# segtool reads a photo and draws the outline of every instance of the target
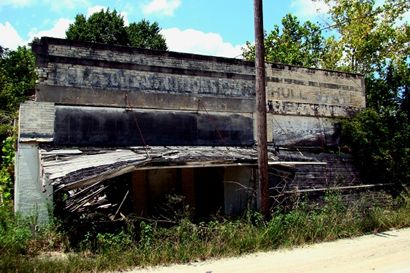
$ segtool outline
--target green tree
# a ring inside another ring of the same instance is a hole
[[[31,50],[25,47],[19,47],[14,51],[7,51],[1,59],[0,62],[3,74],[9,83],[13,85],[13,96],[19,100],[24,100],[27,96],[32,94],[34,89],[37,77],[35,70],[35,58]],[[8,110],[16,110],[19,105],[12,104],[6,105]]]
[[[353,152],[365,175],[370,179],[382,182],[395,183],[398,185],[410,184],[410,170],[408,167],[410,163],[410,123],[408,107],[408,96],[410,84],[410,64],[400,63],[401,66],[392,63],[385,67],[378,69],[375,74],[366,78],[367,110],[360,113],[351,121],[345,122],[344,127],[345,141],[353,147]]]
[[[409,49],[410,35],[409,26],[408,22],[400,24],[400,21],[405,13],[410,7],[410,3],[406,0],[386,0],[383,5],[377,6],[374,0],[325,0],[328,4],[330,8],[329,14],[332,20],[331,27],[339,33],[340,37],[337,42],[342,53],[339,62],[339,68],[347,71],[363,73],[367,76],[380,69],[388,63],[394,63],[401,62],[410,55]]]
[[[330,8],[329,14],[332,21],[329,28],[337,30],[339,38],[332,41],[333,50],[327,50],[333,52],[336,57],[330,63],[336,63],[336,69],[364,74],[366,81],[366,94],[367,106],[375,109],[378,113],[389,112],[398,113],[399,108],[406,109],[408,102],[409,67],[410,43],[410,23],[401,21],[405,13],[410,10],[410,2],[403,0],[387,0],[380,5],[376,5],[374,0],[324,0]],[[332,57],[328,53],[325,58]]]
[[[0,142],[8,135],[12,134],[12,129],[13,120],[15,116],[15,111],[10,110],[11,106],[17,105],[19,100],[14,94],[13,90],[13,86],[9,79],[6,77],[4,69],[0,67]]]
[[[132,23],[128,26],[127,30],[130,41],[130,45],[141,48],[145,48],[161,50],[167,50],[166,40],[160,33],[160,29],[157,22],[152,23],[152,24],[148,21],[144,19],[137,23]]]
[[[128,26],[125,26],[123,17],[115,10],[111,11],[108,9],[92,14],[88,19],[82,14],[78,14],[75,18],[75,22],[71,24],[66,32],[66,39],[73,40],[85,41],[117,45],[131,46],[143,48],[162,50],[167,50],[166,42],[164,38],[160,33],[161,30],[156,22],[152,23],[146,20],[143,20],[138,23],[132,23]]]
[[[33,92],[37,78],[35,70],[35,59],[30,49],[23,47],[19,47],[14,52],[0,47],[0,141],[1,145],[0,156],[0,205],[8,204],[12,198],[13,188],[14,152],[14,144],[15,140],[13,123],[17,116],[18,107],[20,103],[27,99]]]
[[[369,181],[388,182],[394,182],[398,184],[409,184],[410,176],[409,164],[410,160],[410,125],[409,120],[410,96],[409,92],[410,80],[410,24],[401,20],[406,12],[410,10],[410,2],[406,0],[388,0],[377,6],[374,0],[323,0],[329,7],[329,17],[331,21],[326,27],[321,29],[315,24],[308,22],[302,24],[292,15],[285,16],[282,20],[282,28],[274,26],[272,32],[265,36],[266,61],[268,61],[361,73],[365,75],[367,109],[356,115],[353,119],[343,121],[343,131],[344,143],[351,147],[359,166]],[[254,46],[248,42],[243,50],[243,56],[249,60],[254,60]],[[325,39],[322,33],[325,29],[337,33]]]
[[[384,183],[395,183],[399,186],[410,183],[410,171],[408,167],[410,162],[410,127],[408,111],[409,99],[410,69],[409,63],[410,35],[408,22],[401,23],[402,16],[410,9],[410,2],[399,0],[387,0],[381,5],[376,5],[374,0],[324,0],[330,5],[330,16],[333,21],[331,25],[339,34],[339,38],[334,41],[334,48],[341,57],[336,64],[337,68],[345,71],[362,73],[365,77],[367,109],[358,114],[352,119],[343,121],[343,132],[344,142],[351,147],[357,163],[363,174],[369,181]]]
[[[75,18],[75,22],[71,24],[66,32],[66,38],[72,40],[77,40],[108,44],[125,45],[129,45],[129,40],[123,18],[116,10],[111,11],[108,9],[92,14],[88,19],[82,14],[78,14]]]
[[[346,120],[342,121],[344,142],[347,143],[356,159],[356,163],[364,177],[369,181],[375,183],[393,183],[400,187],[404,185],[410,186],[410,171],[408,167],[410,163],[410,150],[409,146],[410,140],[410,125],[408,117],[402,112],[389,115],[385,113],[380,113],[372,108],[367,108],[350,120]]]
[[[274,25],[273,29],[269,34],[265,35],[264,44],[265,42],[265,57],[266,61],[311,67],[320,67],[321,61],[324,53],[326,42],[322,35],[320,28],[315,24],[308,21],[302,24],[299,21],[295,15],[287,14],[282,20],[282,29],[278,25]],[[248,41],[247,40],[243,53],[244,58],[248,60],[254,60],[255,56],[255,46]]]
[[[35,59],[30,49],[23,47],[19,47],[14,51],[9,51],[3,48],[1,49],[2,53],[0,57],[0,142],[3,141],[6,136],[11,134],[13,121],[17,116],[17,111],[20,103],[26,100],[27,96],[32,95],[37,77],[35,70]]]
[[[2,143],[2,148],[1,150],[2,154],[1,158],[2,162],[0,169],[0,206],[9,203],[13,198],[14,186],[13,188],[14,174],[14,166],[15,146],[14,148],[15,138],[12,136],[8,136]]]
[[[404,62],[400,62],[395,64],[390,64],[375,71],[375,75],[368,75],[366,79],[366,84],[367,94],[366,98],[368,107],[375,109],[378,113],[395,114],[401,111],[408,112],[408,106],[406,106],[406,102],[408,99],[408,95],[410,84],[410,65]]]

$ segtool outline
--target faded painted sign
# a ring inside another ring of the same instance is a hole
[[[351,112],[364,107],[365,103],[363,80],[361,76],[356,74],[339,73],[325,70],[317,70],[298,67],[282,66],[278,67],[274,65],[271,66],[267,65],[267,92],[268,108],[269,112],[276,114],[304,115],[309,116],[347,116]]]
[[[153,51],[141,49],[88,43],[49,38],[43,38],[40,43],[33,46],[41,72],[38,96],[41,100],[59,103],[123,107],[151,108],[167,110],[191,110],[225,111],[231,113],[254,112],[255,88],[254,63],[241,60],[172,52]],[[267,108],[271,114],[324,117],[344,117],[365,106],[363,76],[356,74],[266,63],[266,78]],[[93,94],[91,103],[89,94]],[[122,97],[114,100],[113,97]]]

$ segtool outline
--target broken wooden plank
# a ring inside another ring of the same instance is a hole
[[[115,220],[115,219],[121,208],[123,204],[128,196],[130,191],[128,190],[122,200],[115,213],[111,218],[111,220]]]
[[[238,147],[230,147],[229,150],[224,147],[211,147],[207,146],[201,147],[174,146],[176,147],[149,147],[150,158],[146,156],[145,148],[135,147],[128,149],[85,149],[81,150],[77,149],[60,149],[44,151],[41,153],[42,178],[52,185],[56,186],[56,190],[70,190],[90,186],[126,173],[138,170],[146,170],[180,168],[228,167],[235,167],[246,166],[251,167],[256,166],[257,160],[256,148]],[[271,150],[269,153],[270,160],[268,164],[271,166],[283,166],[292,167],[298,165],[326,165],[326,162],[308,161],[277,161],[277,158]]]
[[[378,184],[374,184],[358,185],[350,186],[330,187],[323,188],[305,189],[297,189],[289,191],[285,191],[282,193],[287,194],[297,194],[301,193],[318,192],[329,191],[348,190],[352,190],[369,188],[378,187],[382,187],[394,185],[394,183],[380,183]]]

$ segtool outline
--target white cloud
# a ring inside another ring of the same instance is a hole
[[[0,6],[5,6],[20,7],[24,7],[29,5],[35,2],[33,1],[35,0],[1,0],[0,2]]]
[[[43,0],[43,3],[51,7],[52,10],[61,12],[62,11],[69,9],[76,9],[74,8],[89,6],[90,4],[88,0]]]
[[[170,28],[161,30],[161,34],[165,37],[169,50],[174,51],[191,53],[207,55],[227,57],[231,57],[231,58],[240,56],[242,54],[241,45],[232,45],[231,43],[223,41],[223,39],[220,34],[216,33],[205,33],[197,30],[191,29],[181,30],[177,28]]]
[[[73,21],[69,19],[61,18],[60,18],[52,28],[47,30],[35,31],[31,31],[29,34],[29,42],[31,42],[33,38],[37,37],[38,38],[44,37],[45,36],[50,37],[61,38],[65,38],[65,33],[69,26]]]
[[[404,14],[403,19],[408,22],[410,22],[410,10],[408,11]]]
[[[171,16],[173,15],[175,10],[181,5],[181,0],[151,0],[150,2],[142,6],[143,13],[146,15],[151,14],[155,14],[167,16]]]
[[[96,6],[90,7],[88,8],[86,16],[89,17],[93,14],[101,11],[102,10],[106,10],[107,8],[108,7],[97,5]],[[124,25],[127,26],[129,25],[128,15],[127,12],[123,12],[125,11],[119,13],[123,17],[124,23]]]
[[[97,5],[95,6],[89,7],[87,11],[87,15],[86,13],[87,18],[91,16],[93,14],[101,11],[102,10],[106,10],[106,7],[104,6]]]
[[[63,11],[69,9],[74,9],[78,7],[80,7],[89,6],[90,4],[89,0],[36,0],[38,1],[32,0],[0,0],[0,6],[11,6],[17,8],[25,7],[34,5],[38,5],[40,4],[45,5],[51,8],[52,10],[57,11]]]
[[[295,15],[303,19],[310,18],[327,13],[329,11],[329,7],[324,1],[318,0],[292,0],[291,4],[291,8],[295,10]]]
[[[124,25],[127,26],[129,25],[128,15],[127,12],[123,12],[125,11],[121,12],[120,11],[121,17],[122,15],[124,21]]]
[[[405,13],[404,13],[402,18],[398,21],[398,25],[400,25],[410,22],[410,10],[409,10]]]
[[[69,9],[75,9],[73,8],[88,6],[89,4],[89,0],[42,0],[38,1],[32,0],[0,0],[0,6],[10,6],[19,8],[24,7],[41,4],[50,7],[52,10],[57,11],[63,11]]]
[[[0,36],[0,45],[4,47],[9,49],[14,50],[19,46],[21,46],[25,44],[23,40],[17,32],[9,22],[5,22],[4,24],[0,23],[0,31],[1,35]]]

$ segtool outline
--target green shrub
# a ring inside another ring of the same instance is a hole
[[[14,161],[15,153],[14,149],[15,137],[8,137],[2,142],[2,146],[1,150],[2,154],[1,158],[0,177],[0,206],[3,205],[10,204],[13,197],[13,190],[14,186],[13,182],[14,168]]]
[[[404,113],[396,110],[381,112],[368,108],[359,113],[354,118],[342,121],[342,138],[345,145],[349,147],[356,160],[356,164],[365,178],[373,183],[395,183],[400,192],[403,186],[409,185],[410,177],[410,168],[408,168],[410,161],[410,150],[409,146],[410,140],[410,125],[408,116]]]
[[[0,272],[89,272],[124,269],[128,267],[197,261],[213,257],[232,256],[257,251],[269,250],[354,236],[372,232],[378,232],[393,228],[400,228],[410,226],[410,197],[404,196],[396,207],[374,206],[371,198],[364,198],[348,206],[343,203],[340,194],[328,192],[322,205],[309,205],[304,201],[288,213],[276,209],[269,220],[265,220],[256,212],[247,212],[242,219],[231,220],[219,217],[207,222],[194,223],[188,218],[180,219],[176,225],[171,227],[162,227],[154,222],[137,222],[137,233],[130,228],[114,233],[88,233],[83,240],[81,250],[72,253],[64,259],[43,258],[41,251],[68,249],[63,247],[65,235],[57,232],[55,224],[51,227],[33,232],[32,226],[29,219],[24,220],[14,216],[10,208],[0,210],[1,227],[0,234]]]
[[[19,217],[16,217],[13,212],[11,206],[0,206],[0,253],[5,254],[23,254],[27,253],[28,248],[32,235],[31,229],[30,228],[26,221]]]

